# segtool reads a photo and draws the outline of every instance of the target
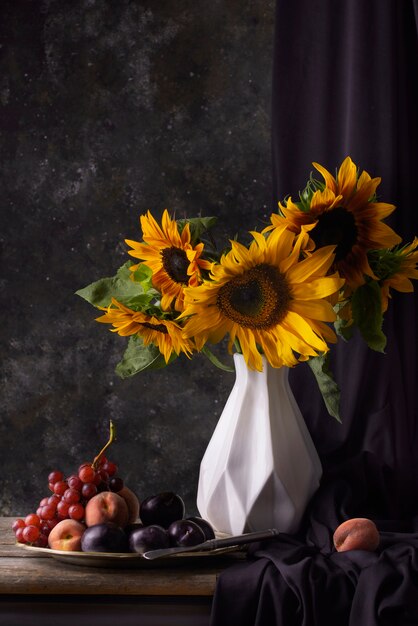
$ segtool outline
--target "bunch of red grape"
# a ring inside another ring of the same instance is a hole
[[[117,465],[102,455],[99,460],[93,463],[83,463],[78,469],[78,473],[65,478],[63,473],[58,470],[52,471],[48,477],[49,488],[52,494],[43,498],[39,503],[36,513],[30,513],[24,519],[20,518],[16,519],[12,526],[17,542],[32,545],[38,547],[48,547],[48,536],[53,527],[62,520],[70,518],[80,522],[84,521],[86,503],[96,494],[103,491],[110,491],[119,492],[124,486],[123,479],[116,475],[118,470]]]

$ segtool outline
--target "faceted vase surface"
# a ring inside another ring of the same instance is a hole
[[[217,531],[234,535],[252,531],[273,528],[283,532],[292,533],[298,529],[307,505],[318,487],[322,472],[321,462],[288,382],[288,368],[272,368],[263,357],[263,372],[249,370],[242,355],[234,354],[236,374],[235,383],[201,462],[197,496],[197,505],[200,515],[209,521]]]

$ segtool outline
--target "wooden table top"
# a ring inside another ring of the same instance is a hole
[[[191,560],[186,564],[160,567],[142,567],[138,569],[87,567],[69,564],[59,561],[44,553],[36,553],[17,546],[11,526],[14,518],[0,518],[0,596],[11,595],[32,595],[36,596],[49,595],[75,595],[162,596],[185,596],[189,597],[204,596],[208,597],[213,596],[218,576],[222,570],[246,556],[240,555],[226,555],[221,558],[205,557]]]

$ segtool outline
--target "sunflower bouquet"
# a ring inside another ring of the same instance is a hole
[[[165,209],[160,225],[149,211],[140,217],[142,241],[125,240],[136,263],[127,262],[111,277],[98,280],[76,293],[102,311],[96,321],[111,325],[111,331],[130,338],[124,356],[115,369],[123,379],[144,370],[163,368],[182,354],[189,358],[201,352],[222,369],[231,369],[219,361],[208,346],[228,338],[228,350],[242,353],[249,369],[262,370],[262,354],[273,367],[293,367],[301,361],[307,361],[311,367],[330,413],[338,418],[338,389],[332,378],[328,362],[329,344],[336,343],[338,335],[347,341],[357,326],[371,349],[384,351],[386,340],[382,329],[383,319],[393,289],[404,292],[414,291],[411,279],[418,278],[418,239],[407,245],[402,245],[401,239],[384,221],[395,209],[394,205],[377,201],[376,191],[381,179],[371,178],[365,170],[361,174],[348,156],[341,165],[335,177],[318,163],[313,164],[324,180],[320,181],[312,176],[296,202],[290,196],[278,204],[278,212],[271,215],[270,223],[259,231],[249,231],[250,241],[247,245],[231,239],[228,249],[218,252],[209,234],[217,219],[213,217],[175,220]]]

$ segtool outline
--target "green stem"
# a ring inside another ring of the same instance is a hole
[[[242,354],[242,350],[238,339],[236,337],[234,341],[234,346],[236,351],[238,354]]]
[[[94,459],[92,465],[93,469],[97,469],[98,466],[101,458],[104,454],[107,448],[112,444],[116,437],[116,429],[111,419],[110,422],[109,428],[110,428],[109,440]]]
[[[235,371],[234,367],[231,367],[222,363],[207,347],[208,346],[203,346],[202,350],[201,351],[212,363],[213,364],[220,369],[229,372],[233,372]]]

